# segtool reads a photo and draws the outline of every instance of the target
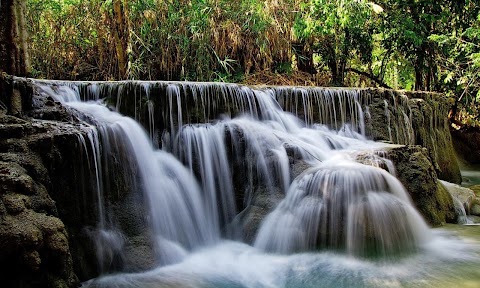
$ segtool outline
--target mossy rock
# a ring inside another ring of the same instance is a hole
[[[475,193],[477,197],[480,197],[480,185],[475,185],[468,187]]]
[[[435,170],[426,149],[422,147],[413,145],[414,146],[401,146],[393,148],[387,150],[387,157],[393,161],[397,171],[397,177],[405,187],[412,199],[414,205],[429,224],[433,226],[439,226],[445,223],[456,223],[457,217],[452,197],[445,188],[438,180]]]

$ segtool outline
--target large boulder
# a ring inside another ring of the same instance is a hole
[[[387,158],[392,161],[396,169],[396,175],[411,196],[413,203],[423,216],[428,223],[433,226],[439,226],[445,223],[456,223],[458,214],[456,213],[452,197],[445,188],[438,180],[434,166],[427,150],[421,146],[411,145],[399,146],[387,149]]]
[[[252,199],[244,209],[236,216],[231,225],[233,227],[240,227],[241,236],[246,243],[252,244],[255,240],[258,230],[266,216],[272,212],[285,197],[285,194],[281,187],[266,187],[258,183],[254,189]],[[308,163],[295,157],[293,150],[289,150],[290,172],[290,179],[294,179],[307,169],[311,167]]]

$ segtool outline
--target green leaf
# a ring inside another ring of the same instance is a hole
[[[476,68],[480,68],[480,52],[476,53],[472,53],[470,56],[470,60],[471,58],[474,67]]]
[[[444,80],[444,83],[450,83],[452,80],[454,76],[454,72],[452,71],[448,73]]]

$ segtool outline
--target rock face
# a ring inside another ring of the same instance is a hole
[[[437,176],[432,162],[426,149],[420,146],[400,146],[386,151],[386,155],[395,165],[397,177],[403,184],[410,195],[414,204],[429,224],[435,226],[439,226],[445,223],[456,223],[457,217],[452,197],[441,183],[437,180]]]
[[[41,143],[54,149],[56,141],[61,138],[77,137],[71,132],[75,130],[61,132],[53,124],[25,121],[16,117],[0,114],[0,128],[2,132],[0,143],[0,266],[4,283],[9,287],[73,287],[78,283],[78,279],[73,270],[73,262],[69,242],[69,235],[64,224],[60,219],[56,203],[49,194],[52,185],[48,170],[43,164],[42,157],[32,149]],[[43,153],[48,152],[42,148]]]
[[[123,164],[109,159],[112,163],[109,167],[111,174],[105,184],[109,186],[111,192],[103,194],[105,204],[116,217],[125,236],[124,251],[115,251],[122,255],[113,255],[117,260],[103,258],[103,263],[99,262],[96,253],[95,241],[99,216],[99,207],[94,166],[91,148],[88,142],[88,131],[92,130],[83,124],[64,107],[50,97],[39,97],[25,81],[23,91],[30,91],[33,105],[27,110],[22,110],[22,117],[9,115],[4,110],[0,111],[0,269],[5,273],[4,282],[9,287],[76,287],[79,282],[98,276],[100,271],[106,272],[114,270],[131,271],[147,270],[155,265],[151,240],[145,231],[145,216],[135,205],[144,200],[127,194],[128,188],[127,178],[121,173]]]
[[[376,140],[380,140],[389,141],[396,144],[413,144],[425,147],[429,156],[435,164],[434,168],[437,174],[439,179],[455,183],[461,183],[461,177],[459,167],[455,155],[452,143],[447,116],[450,105],[449,99],[442,94],[426,92],[410,92],[375,89],[367,89],[362,92],[372,97],[369,106],[370,116],[367,120],[366,128],[367,134],[372,136]]]
[[[385,89],[369,88],[362,89],[356,88],[278,87],[255,87],[256,91],[262,91],[260,97],[275,97],[284,110],[291,112],[309,124],[319,123],[340,129],[344,123],[353,123],[354,130],[365,132],[367,136],[375,140],[388,141],[395,144],[420,145],[427,148],[430,158],[436,163],[434,167],[439,178],[454,183],[461,183],[461,176],[453,149],[447,116],[451,104],[450,99],[441,93],[398,91]],[[145,82],[128,81],[122,82],[77,83],[77,87],[83,99],[107,98],[108,102],[123,114],[134,118],[153,134],[159,135],[164,131],[173,131],[179,124],[204,123],[218,119],[222,115],[233,117],[248,111],[261,117],[261,110],[251,87],[241,86],[235,84],[171,82]],[[361,127],[361,117],[366,125]]]

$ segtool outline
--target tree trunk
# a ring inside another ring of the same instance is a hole
[[[313,52],[312,48],[310,44],[304,41],[292,44],[297,61],[297,67],[299,71],[305,72],[310,74],[314,74],[317,72],[314,66],[313,57]]]
[[[17,76],[28,76],[29,72],[29,59],[27,49],[27,35],[24,14],[26,7],[26,0],[0,0],[0,73],[4,73]],[[16,115],[21,115],[24,106],[31,102],[26,99],[22,99],[20,92],[11,85],[10,81],[6,81],[4,76],[0,76],[0,108],[6,109],[9,114]]]
[[[130,30],[128,17],[127,2],[120,0],[113,0],[113,15],[114,19],[113,24],[113,33],[115,44],[115,48],[117,56],[119,79],[128,79],[128,74],[129,66],[130,34],[129,30]]]
[[[23,76],[27,76],[29,72],[29,59],[27,51],[27,35],[24,14],[26,4],[25,0],[0,0],[0,70],[10,75]]]

